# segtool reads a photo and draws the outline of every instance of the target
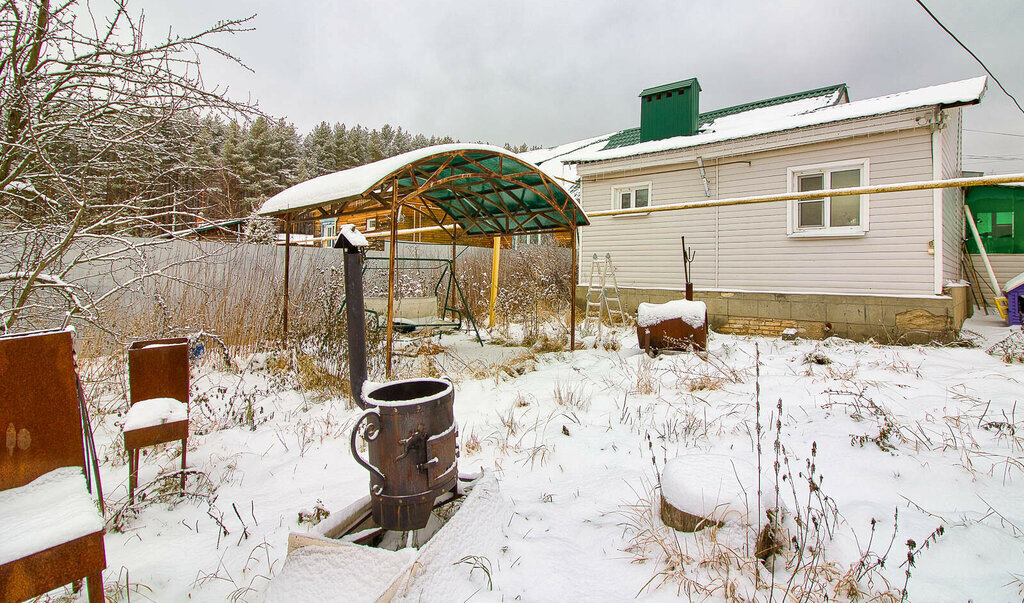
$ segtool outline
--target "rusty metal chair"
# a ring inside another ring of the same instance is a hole
[[[138,484],[139,449],[177,440],[181,440],[181,486],[185,487],[185,476],[188,430],[189,369],[188,342],[185,338],[167,339],[135,342],[128,349],[129,377],[129,408],[124,427],[124,444],[129,464],[129,501],[134,504],[134,492]]]
[[[21,601],[34,598],[63,585],[87,578],[89,600],[93,603],[103,601],[102,571],[106,566],[103,538],[103,518],[88,490],[83,440],[83,416],[80,409],[71,333],[67,331],[52,331],[0,337],[0,443],[0,522],[3,526],[0,542],[0,602]]]

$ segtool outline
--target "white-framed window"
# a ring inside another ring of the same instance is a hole
[[[368,218],[366,224],[366,231],[371,232],[376,230],[376,218]]]
[[[652,187],[650,182],[644,182],[625,186],[613,187],[612,192],[612,209],[629,209],[650,207],[652,199]]]
[[[334,243],[334,239],[337,235],[337,218],[322,221],[322,231],[321,236],[325,238],[320,245],[323,247],[332,247]]]
[[[868,195],[853,195],[816,198],[790,201],[788,205],[788,234],[795,237],[828,236],[856,236],[865,234],[868,230]],[[800,192],[866,186],[869,182],[869,159],[854,160],[788,168],[788,192]]]

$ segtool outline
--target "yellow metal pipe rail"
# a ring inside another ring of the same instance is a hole
[[[826,197],[897,192],[1001,184],[1024,183],[1024,174],[1010,174],[998,176],[990,176],[914,182],[885,185],[874,185],[846,188],[821,190],[806,192],[791,192],[775,194],[689,202],[625,209],[605,210],[587,213],[588,218],[598,217],[648,213],[712,207],[739,205],[781,201],[815,199]]]
[[[808,192],[792,192],[745,197],[686,202],[637,208],[604,210],[587,213],[588,218],[661,212],[781,201],[815,199],[826,197],[884,193],[1004,184],[1024,183],[1024,173],[1014,174],[913,182],[884,185],[873,185],[858,187],[820,190]],[[452,226],[431,226],[399,230],[394,234],[401,235],[447,230],[460,227],[456,224]],[[295,245],[307,245],[329,239],[333,241],[334,237],[318,237],[291,244]],[[391,237],[391,233],[387,231],[364,233],[367,238]]]

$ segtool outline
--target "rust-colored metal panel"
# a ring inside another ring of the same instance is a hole
[[[166,423],[124,432],[124,445],[128,450],[151,446],[162,443],[184,440],[188,438],[189,420],[178,421]]]
[[[427,450],[428,488],[436,488],[457,478],[456,464],[457,446],[457,430],[454,422],[451,427],[441,434],[428,438],[426,445]]]
[[[188,341],[185,337],[135,342],[128,349],[130,393],[130,403],[134,404],[139,401],[155,398],[170,397],[187,404],[189,391]]]
[[[106,566],[102,532],[96,532],[0,566],[0,600],[4,603],[14,603],[31,599],[84,577],[88,578],[89,603],[99,603],[103,601],[101,572]]]
[[[0,337],[0,446],[0,490],[23,486],[51,470],[66,466],[84,466],[83,440],[71,332],[54,331],[12,336]]]
[[[705,311],[704,322],[700,327],[694,327],[679,318],[668,319],[646,327],[637,326],[637,336],[640,347],[650,353],[655,353],[662,350],[677,350],[686,351],[692,349],[703,351],[707,349],[707,316]]]
[[[0,337],[0,432],[4,448],[0,450],[0,490],[19,487],[56,468],[68,466],[84,467],[82,419],[79,403],[71,333],[65,330]],[[101,576],[105,563],[102,532],[97,532],[0,566],[0,602],[21,601],[32,598],[83,577],[89,577],[90,602],[98,603],[103,600]]]

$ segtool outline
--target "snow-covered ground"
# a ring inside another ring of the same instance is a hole
[[[856,591],[900,593],[906,582],[909,601],[1019,601],[1024,573],[1024,371],[1024,364],[1007,364],[984,351],[1011,331],[982,315],[965,326],[978,335],[981,347],[892,347],[836,340],[796,342],[711,334],[707,360],[690,353],[649,358],[637,349],[635,335],[622,334],[619,349],[531,355],[520,348],[480,347],[464,335],[445,336],[434,364],[455,380],[463,472],[487,467],[498,477],[502,498],[500,527],[467,545],[443,581],[420,575],[399,595],[426,601],[473,600],[762,600],[843,599]],[[105,539],[108,591],[130,588],[132,600],[179,601],[259,600],[285,561],[287,533],[309,529],[298,523],[299,511],[339,510],[367,493],[368,475],[350,458],[349,431],[359,413],[340,399],[318,400],[255,365],[229,373],[201,367],[193,377],[188,497],[179,496],[176,480],[159,478],[177,470],[177,445],[154,449],[141,462],[140,485],[145,501],[127,509],[127,477],[117,412],[94,416],[111,528]],[[658,518],[658,473],[669,459],[694,452],[727,455],[755,466],[780,485],[779,497],[789,512],[784,535],[805,545],[801,555],[792,544],[776,558],[774,575],[752,559],[757,528],[731,524],[689,535],[667,531]],[[338,599],[346,600],[345,584],[337,584]]]

